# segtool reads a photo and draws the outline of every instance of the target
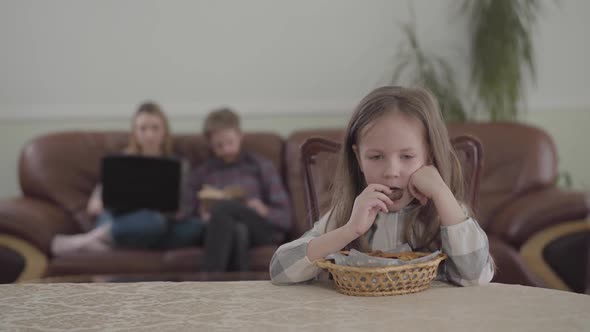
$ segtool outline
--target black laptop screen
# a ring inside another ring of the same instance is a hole
[[[178,210],[179,206],[181,167],[179,160],[171,158],[159,158],[122,155],[111,155],[103,158],[101,171],[103,188],[102,196],[105,207],[115,213],[123,213],[143,209],[149,209],[164,212],[174,212]]]

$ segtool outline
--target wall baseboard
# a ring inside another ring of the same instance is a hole
[[[285,101],[253,103],[249,102],[215,102],[187,103],[159,102],[170,118],[203,117],[212,110],[222,107],[229,107],[235,110],[243,116],[254,117],[266,117],[270,115],[280,117],[327,115],[336,115],[344,113],[351,113],[358,101],[335,101],[310,100],[306,101]],[[128,103],[126,104],[81,104],[12,106],[6,105],[0,107],[0,121],[35,121],[90,120],[98,119],[103,120],[111,120],[128,119],[140,103]]]
[[[209,102],[187,103],[161,102],[162,106],[170,118],[182,119],[186,118],[197,119],[204,118],[209,111],[222,107],[230,107],[243,116],[253,119],[265,118],[269,116],[282,118],[302,116],[306,117],[323,116],[332,116],[346,114],[351,114],[359,100],[342,100],[338,101],[314,100],[304,101],[284,101],[255,103],[251,102]],[[140,103],[128,103],[124,104],[74,104],[52,105],[0,105],[0,121],[5,122],[85,121],[90,120],[127,120]],[[577,113],[585,113],[590,112],[590,105],[558,105],[554,103],[551,105],[537,105],[529,106],[527,110],[522,113],[522,119],[528,119],[533,118],[537,115],[555,115],[566,112],[570,116]]]

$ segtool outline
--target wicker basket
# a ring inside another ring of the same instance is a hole
[[[419,292],[429,288],[431,282],[436,276],[438,267],[441,261],[448,257],[441,253],[439,256],[429,261],[420,263],[394,266],[378,267],[360,267],[336,265],[332,261],[323,259],[316,261],[316,265],[329,271],[333,278],[337,286],[338,291],[347,295],[362,296],[375,296],[398,295]],[[406,252],[400,254],[406,259],[413,259],[429,255],[429,253],[421,253],[417,252],[413,253]],[[390,254],[388,257],[392,258]]]

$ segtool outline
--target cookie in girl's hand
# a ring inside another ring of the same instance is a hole
[[[402,198],[404,191],[402,188],[394,187],[390,187],[390,188],[392,192],[388,196],[392,201],[396,201]]]

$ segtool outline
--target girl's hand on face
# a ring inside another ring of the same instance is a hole
[[[394,203],[388,196],[392,192],[389,187],[379,184],[369,184],[361,194],[356,197],[350,218],[346,225],[355,234],[357,238],[367,232],[374,222],[379,211],[387,213]]]
[[[443,191],[447,187],[435,166],[429,165],[425,165],[420,168],[411,175],[408,186],[410,194],[418,200],[421,205],[425,205],[429,200],[434,198],[439,193]]]

